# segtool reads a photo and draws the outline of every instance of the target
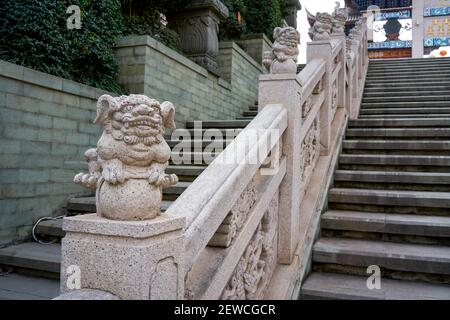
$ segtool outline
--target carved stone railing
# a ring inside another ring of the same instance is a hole
[[[61,290],[67,294],[74,266],[81,267],[81,288],[101,290],[94,298],[102,296],[107,292],[121,299],[277,299],[295,298],[309,265],[312,245],[318,229],[318,225],[348,116],[357,116],[357,105],[362,93],[368,60],[364,22],[360,23],[348,40],[342,32],[342,21],[325,14],[319,16],[311,33],[320,32],[319,39],[308,44],[307,65],[296,75],[299,35],[294,28],[275,28],[273,49],[265,54],[264,61],[271,73],[260,76],[259,91],[259,113],[251,122],[178,198],[166,212],[151,220],[137,221],[112,221],[93,215],[65,219],[64,225],[67,235],[63,242],[63,254]],[[127,105],[114,104],[109,115],[113,120],[133,109]],[[174,115],[165,111],[170,104],[164,103],[152,112],[161,112],[164,125]],[[163,173],[164,166],[158,172],[160,179],[148,179],[150,185],[169,178]],[[326,25],[327,21],[333,21],[333,27]],[[80,290],[75,290],[74,296],[80,296]],[[90,180],[80,176],[81,182]],[[138,104],[135,110],[145,107]]]
[[[169,208],[167,215],[186,218],[185,237],[185,299],[228,299],[245,298],[252,299],[263,298],[264,294],[277,260],[276,254],[277,250],[278,190],[286,169],[286,161],[279,151],[282,136],[287,126],[287,111],[280,105],[271,105],[261,112],[207,168]],[[274,168],[267,167],[270,162]]]
[[[358,115],[362,97],[369,59],[368,58],[368,49],[366,18],[362,18],[355,29],[352,30],[346,41],[346,75],[347,73],[346,82],[346,101],[347,111],[351,119],[355,119]]]

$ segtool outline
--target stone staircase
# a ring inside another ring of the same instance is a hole
[[[334,176],[334,184],[329,192],[328,210],[322,215],[320,236],[313,246],[312,259],[312,272],[304,283],[300,294],[300,299],[450,299],[450,59],[410,59],[408,60],[372,61],[369,66],[364,94],[358,119],[349,121],[337,169]],[[367,267],[375,264],[381,268],[381,288],[370,290],[366,284],[368,278]]]
[[[11,270],[15,273],[38,276],[48,278],[59,279],[61,255],[61,249],[60,240],[65,234],[62,228],[62,219],[50,220],[39,223],[36,228],[36,233],[39,238],[45,239],[45,241],[54,240],[57,242],[50,244],[40,244],[36,242],[29,242],[0,249],[0,267],[2,271]],[[194,124],[194,122],[187,122],[186,127],[193,138],[190,142],[192,146],[196,140],[196,134],[200,137],[202,149],[199,153],[203,153],[203,148],[211,143],[213,140],[206,140],[201,138],[206,130],[213,129],[218,130],[223,133],[224,138],[228,136],[226,134],[235,136],[246,127],[258,112],[258,105],[251,106],[242,114],[244,115],[236,120],[230,120],[204,121]],[[190,184],[194,180],[200,175],[208,165],[203,161],[191,164],[175,164],[171,161],[165,173],[176,173],[179,178],[179,183],[175,186],[164,190],[163,199],[161,210],[165,211],[170,205]],[[94,197],[81,197],[68,200],[66,208],[70,215],[91,213],[96,211]],[[166,140],[171,148],[175,147],[179,142],[172,140],[170,136],[166,136]],[[188,159],[194,159],[195,152],[184,152],[183,155]],[[221,142],[224,148],[231,140],[216,141],[217,144]],[[0,299],[2,298],[1,289],[2,278],[0,276]],[[196,128],[201,125],[201,131]]]

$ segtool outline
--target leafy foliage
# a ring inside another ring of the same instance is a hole
[[[230,13],[230,17],[220,24],[220,35],[221,39],[239,39],[243,34],[259,33],[263,33],[272,39],[273,29],[281,25],[282,23],[282,18],[287,12],[286,8],[287,4],[287,0],[260,0],[256,1],[252,0],[225,0],[223,1],[228,8]],[[236,14],[240,12],[241,21],[238,21]]]
[[[179,38],[176,32],[168,28],[161,23],[161,14],[165,14],[170,11],[184,7],[188,2],[188,0],[142,0],[138,1],[132,0],[122,0],[122,11],[124,19],[124,35],[149,35],[173,49],[177,49]]]
[[[32,68],[51,74],[111,91],[120,93],[125,91],[116,83],[118,68],[112,48],[122,31],[121,6],[119,0],[17,0],[13,1],[0,1],[0,59]],[[82,24],[81,29],[67,29],[67,20],[70,15],[65,12],[70,5],[76,5],[80,7]]]
[[[247,32],[246,24],[244,18],[246,14],[246,6],[244,0],[224,0],[223,3],[228,7],[229,11],[229,17],[221,22],[219,29],[219,39],[238,39]]]
[[[271,40],[272,38],[273,30],[277,27],[281,25],[282,21],[281,7],[279,0],[260,0],[256,1],[252,0],[245,0],[246,5],[247,9],[246,19],[247,25],[247,31],[250,33],[265,33]]]

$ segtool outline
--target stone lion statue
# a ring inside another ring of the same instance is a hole
[[[282,28],[278,27],[274,29],[273,39],[274,37],[274,43],[271,51],[265,51],[263,63],[272,74],[277,74],[296,73],[297,69],[297,58],[299,53],[298,46],[300,43],[300,35],[298,31],[292,27],[288,27]]]
[[[307,12],[308,20],[311,27],[308,33],[312,41],[321,41],[330,39],[330,34],[332,30],[333,18],[329,13],[323,12],[325,13],[318,12],[315,16]]]
[[[163,137],[166,128],[171,130],[175,129],[175,106],[169,102],[160,103],[156,100],[143,95],[134,95],[115,97],[104,95],[98,99],[97,108],[97,116],[94,122],[102,125],[104,130],[96,148],[87,150],[84,157],[88,163],[89,173],[80,173],[75,176],[74,181],[96,191],[97,214],[110,219],[123,220],[141,220],[154,218],[160,214],[160,206],[162,199],[162,189],[174,185],[178,182],[177,176],[164,173],[171,155],[170,148]]]
[[[345,26],[347,19],[347,13],[345,8],[340,8],[340,6],[339,1],[332,15],[333,19],[332,28],[332,33],[338,34],[342,34],[345,33]]]

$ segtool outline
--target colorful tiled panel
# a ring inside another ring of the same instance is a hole
[[[424,16],[426,17],[439,16],[443,16],[450,15],[450,7],[437,7],[435,8],[425,8],[424,11]]]
[[[368,46],[369,49],[387,49],[406,48],[411,48],[412,46],[412,42],[413,41],[410,40],[406,41],[393,41],[377,42],[369,43]]]
[[[395,18],[400,19],[407,19],[411,18],[411,10],[407,9],[408,10],[403,10],[388,12],[377,12],[375,15],[375,20],[378,21],[383,21],[389,19]]]
[[[430,38],[424,39],[424,47],[434,47],[445,46],[449,46],[450,44],[450,37],[440,37],[438,38]]]

